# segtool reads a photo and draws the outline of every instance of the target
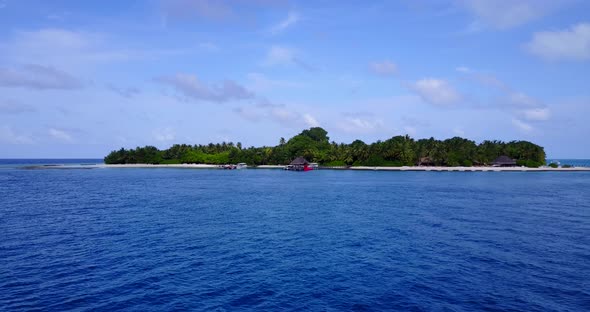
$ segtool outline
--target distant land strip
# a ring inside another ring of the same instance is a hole
[[[245,163],[249,166],[276,165],[286,165],[299,156],[312,163],[317,163],[321,166],[330,167],[353,167],[357,169],[364,167],[381,167],[385,168],[406,166],[451,167],[483,167],[493,165],[502,159],[512,166],[536,168],[546,165],[546,155],[543,147],[527,141],[514,141],[506,142],[495,140],[486,140],[478,144],[474,141],[458,137],[442,140],[432,138],[415,140],[407,135],[393,137],[389,139],[368,144],[360,140],[356,140],[349,144],[330,142],[327,131],[319,127],[315,127],[305,130],[288,140],[280,138],[277,146],[250,147],[246,148],[240,143],[227,142],[203,145],[176,144],[165,150],[160,150],[153,146],[138,147],[134,149],[123,148],[111,152],[104,159],[105,164],[144,164],[163,165],[202,164],[215,165]]]
[[[467,167],[461,166],[453,167],[431,166],[419,166],[383,167],[379,166],[335,167],[320,166],[319,170],[342,170],[365,171],[413,171],[436,172],[583,172],[581,171],[590,172],[590,167],[582,167],[554,168],[546,166],[536,168],[524,167],[505,167],[475,166]],[[98,164],[94,165],[58,165],[46,166],[42,165],[24,166],[20,168],[26,169],[45,170],[64,170],[87,169],[116,168],[167,168],[171,169],[175,168],[180,169],[223,169],[219,165],[203,164]],[[282,169],[286,166],[280,165],[262,165],[258,166],[247,167],[250,169]]]

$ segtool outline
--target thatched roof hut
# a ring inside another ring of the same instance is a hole
[[[302,166],[309,165],[309,163],[305,158],[301,157],[296,157],[290,164],[290,165],[297,166]]]
[[[516,161],[508,156],[502,155],[493,161],[492,164],[494,166],[516,166]]]
[[[432,166],[434,165],[434,161],[429,157],[421,157],[418,163],[419,166]]]

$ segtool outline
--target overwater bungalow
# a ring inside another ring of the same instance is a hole
[[[310,164],[305,158],[301,157],[296,157],[287,167],[286,165],[285,170],[298,171],[309,171],[314,169],[310,166]]]
[[[497,167],[512,167],[516,166],[516,161],[508,156],[503,155],[499,157],[492,162],[492,166]]]

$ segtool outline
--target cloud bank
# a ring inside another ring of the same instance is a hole
[[[566,30],[537,32],[533,36],[532,40],[526,44],[527,49],[533,54],[542,58],[549,60],[566,60],[583,61],[590,60],[590,23],[580,23],[573,26]]]
[[[218,103],[222,103],[234,100],[240,100],[251,99],[255,97],[254,94],[239,84],[231,80],[225,80],[219,83],[213,84],[206,84],[199,80],[195,75],[180,73],[176,74],[176,75],[157,78],[155,81],[171,87],[188,98],[201,101],[205,101]]]
[[[65,72],[52,67],[33,64],[26,64],[19,68],[0,68],[0,86],[5,87],[19,87],[31,89],[45,90],[48,89],[80,89],[83,85],[82,81],[75,77]]]
[[[431,78],[425,78],[414,82],[416,83],[411,84],[411,89],[415,92],[425,101],[435,106],[444,107],[452,106],[458,103],[462,97],[446,80]]]

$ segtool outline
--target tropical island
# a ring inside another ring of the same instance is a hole
[[[245,163],[252,166],[288,164],[297,157],[304,157],[308,160],[327,167],[362,166],[378,167],[431,166],[453,167],[490,166],[499,156],[506,156],[514,160],[516,165],[536,168],[546,164],[546,155],[543,147],[527,141],[514,141],[506,142],[495,140],[486,140],[478,144],[474,141],[459,137],[455,137],[444,140],[439,140],[432,138],[415,140],[407,135],[393,137],[389,139],[368,144],[360,140],[356,140],[349,144],[330,142],[327,131],[319,127],[315,127],[305,130],[288,140],[281,137],[277,146],[250,147],[244,148],[241,143],[226,142],[214,144],[200,145],[176,144],[165,150],[160,150],[153,146],[138,147],[134,149],[123,148],[112,152],[104,158],[105,164],[205,164],[217,165],[232,163]]]

